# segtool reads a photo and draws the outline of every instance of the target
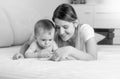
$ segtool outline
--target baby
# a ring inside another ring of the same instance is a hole
[[[44,20],[39,20],[35,25],[34,32],[34,36],[35,40],[32,42],[30,46],[25,53],[25,58],[38,58],[47,60],[51,59],[52,56],[55,50],[58,48],[54,40],[54,34],[55,32],[54,25],[51,21],[47,19],[42,19]]]

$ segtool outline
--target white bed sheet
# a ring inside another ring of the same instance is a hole
[[[13,60],[11,59],[13,55],[19,51],[20,46],[13,46],[15,47],[1,48],[0,49],[0,79],[120,79],[120,46],[99,46],[98,49],[99,50],[98,55],[98,60],[94,61],[79,61],[75,60],[67,61],[56,62],[50,61],[41,61],[37,59],[25,59]]]

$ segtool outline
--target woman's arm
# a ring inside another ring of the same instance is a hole
[[[25,42],[21,48],[19,53],[25,56],[26,55],[24,55],[26,51],[29,47],[34,40],[35,42],[34,34],[32,34],[29,40]]]
[[[90,26],[88,24],[84,24],[81,26],[81,30],[79,27],[78,29],[81,34],[83,37],[82,39],[86,42],[84,42],[85,46],[85,50],[87,51],[83,52],[85,51],[75,50],[76,52],[77,53],[73,54],[73,56],[80,60],[93,60],[97,59],[97,47],[94,34],[94,29]]]
[[[25,42],[23,46],[20,48],[20,52],[17,53],[13,55],[12,59],[15,60],[23,58],[25,58],[25,53],[28,48],[30,44],[29,42]]]
[[[25,53],[25,57],[28,58],[38,58],[38,53],[40,52],[37,51],[37,47],[36,42],[33,42]]]
[[[94,37],[92,37],[92,38],[88,40],[85,44],[86,50],[86,52],[81,51],[74,48],[70,48],[75,51],[73,52],[75,53],[71,53],[71,57],[72,56],[79,60],[96,60],[97,58],[97,47]]]
[[[22,58],[25,58],[25,53],[28,48],[30,45],[35,39],[34,40],[34,35],[32,35],[29,40],[24,43],[21,47],[19,53],[17,53],[11,58],[14,60]]]
[[[24,43],[20,49],[20,52],[19,53],[25,56],[25,53],[28,48],[29,48],[30,44],[30,42],[28,41]]]
[[[97,45],[95,39],[95,37],[92,37],[92,38],[88,40],[85,44],[86,48],[86,52],[92,56],[94,60],[95,59],[96,61],[97,57]]]
[[[84,52],[75,48],[71,46],[65,46],[57,49],[52,58],[52,60],[58,61],[65,60],[69,60],[73,59],[80,60],[96,60],[97,58],[97,53],[96,49],[97,51],[96,44],[93,36],[92,38],[88,40],[85,44],[86,48],[86,52]]]

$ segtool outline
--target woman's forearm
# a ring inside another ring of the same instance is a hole
[[[86,53],[82,51],[75,49],[75,51],[70,55],[73,57],[78,60],[96,60],[97,58],[97,56],[93,56],[92,54]]]
[[[21,48],[19,53],[20,53],[25,56],[25,53],[29,46],[30,46],[29,42],[26,42]]]

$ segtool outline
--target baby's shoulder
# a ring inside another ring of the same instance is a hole
[[[37,48],[38,47],[36,41],[33,41],[30,46],[30,47],[35,48]]]

